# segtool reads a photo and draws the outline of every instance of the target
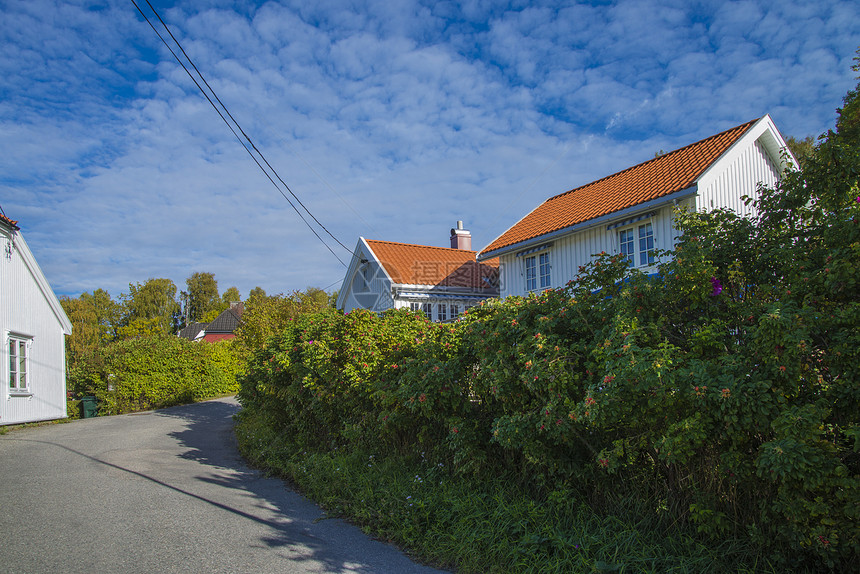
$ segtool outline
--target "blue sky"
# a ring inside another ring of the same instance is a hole
[[[832,126],[843,96],[858,83],[850,67],[860,40],[860,4],[854,1],[677,1],[557,2],[271,1],[180,0],[152,2],[224,103],[282,177],[321,222],[350,249],[359,237],[444,246],[456,221],[463,220],[477,248],[484,247],[544,199],[770,112],[785,137],[817,135]],[[57,294],[73,295],[103,287],[114,297],[151,277],[170,277],[180,289],[194,271],[214,272],[221,291],[236,285],[244,296],[257,285],[271,294],[314,286],[336,289],[346,269],[312,234],[246,153],[128,0],[89,1],[1,0],[0,9],[0,207],[16,221]],[[344,262],[350,254],[328,241]]]

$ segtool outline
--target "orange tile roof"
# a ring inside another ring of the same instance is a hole
[[[548,199],[485,248],[481,253],[487,253],[522,242],[688,188],[693,185],[708,167],[712,164],[758,120],[753,120],[741,125],[588,184],[571,190]]]
[[[17,230],[21,229],[17,226],[18,221],[14,220],[12,220],[6,216],[2,214],[0,214],[0,222],[4,222],[6,223],[14,229]]]
[[[457,249],[427,246],[372,240],[365,240],[394,283],[471,288],[478,289],[489,287],[483,278],[493,281],[498,274],[499,258],[492,259],[481,263],[476,262],[476,252]]]

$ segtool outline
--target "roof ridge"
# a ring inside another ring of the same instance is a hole
[[[694,146],[700,145],[710,140],[721,137],[730,132],[743,128],[743,133],[762,118],[760,117],[741,124],[684,146],[640,163],[605,176],[601,178],[563,192],[549,198],[544,203],[566,195],[578,190],[585,188],[635,169],[640,168],[645,165],[660,160],[664,160]]]
[[[433,246],[416,244],[379,240],[365,239],[366,242],[372,243],[387,244],[408,247],[414,247],[432,249],[436,249],[448,251],[468,253],[477,253],[476,251],[445,247]]]

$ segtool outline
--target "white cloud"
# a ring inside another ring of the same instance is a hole
[[[770,2],[688,3],[629,0],[594,6],[522,1],[506,8],[492,2],[422,3],[408,1],[247,3],[183,0],[161,14],[238,121],[311,211],[351,249],[358,236],[445,246],[449,227],[462,218],[480,248],[548,197],[757,116],[771,111],[784,134],[802,136],[829,128],[845,91],[855,85],[849,66],[858,41],[856,4],[837,1],[798,5]],[[60,294],[106,287],[114,295],[150,277],[170,277],[180,286],[193,271],[214,271],[222,289],[236,284],[243,293],[260,284],[270,293],[333,284],[344,269],[308,230],[262,174],[128,2],[113,0],[94,10],[84,3],[37,0],[4,3],[0,23],[0,75],[0,204],[11,218],[18,219],[45,272]]]

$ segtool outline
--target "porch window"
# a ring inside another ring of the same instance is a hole
[[[447,304],[441,302],[438,306],[438,320],[441,321],[446,321],[447,319]]]

